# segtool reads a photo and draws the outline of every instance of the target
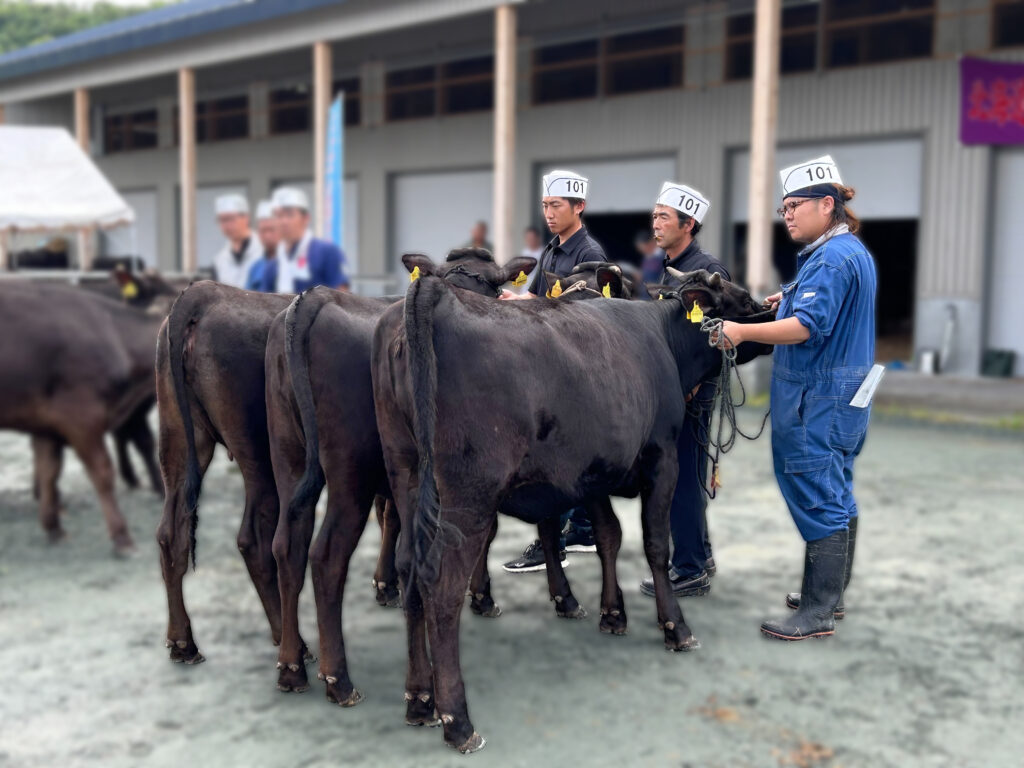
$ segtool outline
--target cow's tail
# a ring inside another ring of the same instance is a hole
[[[290,500],[287,512],[289,520],[297,519],[301,510],[315,504],[325,484],[325,478],[320,462],[317,424],[309,368],[309,331],[326,302],[307,291],[298,295],[287,308],[285,322],[287,362],[304,437],[305,447],[305,465],[303,474]]]
[[[434,470],[434,444],[437,416],[437,361],[434,343],[434,311],[444,292],[444,284],[439,278],[425,277],[414,282],[407,294],[405,306],[405,329],[408,343],[414,415],[414,427],[419,459],[419,483],[418,496],[413,517],[413,537],[416,576],[431,584],[438,578],[442,551],[448,541],[456,543],[461,540],[461,534],[456,527],[441,520],[439,495]]]
[[[201,483],[201,477],[195,442],[194,427],[186,389],[184,362],[186,351],[186,340],[201,315],[201,304],[194,299],[195,293],[186,289],[175,301],[168,316],[167,325],[169,360],[175,398],[183,425],[186,448],[186,468],[183,492],[186,512],[189,516],[189,552],[194,570],[196,566],[196,533],[198,522],[198,499]]]

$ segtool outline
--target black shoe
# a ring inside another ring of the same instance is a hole
[[[572,521],[569,521],[564,529],[563,534],[565,541],[565,552],[596,552],[597,550],[592,531],[585,531],[574,525]]]
[[[847,550],[847,561],[844,580],[844,593],[849,584],[852,573],[852,567],[856,542],[857,529],[859,517],[852,517],[849,522],[849,534]],[[799,608],[800,602],[800,593],[788,593],[786,597],[786,606],[795,610]],[[844,599],[842,596],[834,612],[834,619],[841,620],[845,618],[845,610]]]
[[[529,545],[520,557],[503,565],[503,569],[510,573],[525,573],[545,570],[545,555],[539,538]],[[569,564],[565,550],[561,550],[559,558],[564,569]]]
[[[705,563],[705,571],[709,577],[714,577],[717,571],[716,563],[713,556],[709,556]]]
[[[678,597],[701,596],[710,592],[711,584],[708,573],[704,570],[694,576],[682,576],[675,569],[669,567],[669,577],[673,590],[673,594]],[[652,576],[641,581],[640,590],[643,594],[651,597],[655,596],[654,581]]]
[[[796,612],[787,617],[762,623],[761,632],[766,636],[782,640],[801,640],[813,637],[822,637],[834,634],[835,625],[834,611],[842,596],[846,566],[849,531],[843,530],[817,541],[807,542],[806,549],[801,604]]]

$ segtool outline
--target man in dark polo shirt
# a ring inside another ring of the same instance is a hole
[[[715,571],[706,519],[707,498],[702,485],[707,481],[707,455],[700,444],[706,441],[711,417],[710,408],[716,392],[716,382],[704,382],[689,401],[687,421],[677,443],[679,474],[671,506],[670,523],[673,545],[669,574],[675,596],[698,596],[710,592],[710,578]],[[684,272],[702,269],[717,273],[730,280],[729,273],[722,263],[701,249],[696,239],[710,204],[700,192],[681,184],[665,181],[652,214],[652,227],[657,244],[666,254],[659,282],[670,285],[678,282],[667,273],[666,266]],[[641,581],[641,592],[654,597],[653,578]]]
[[[567,277],[576,265],[584,262],[607,261],[603,248],[588,233],[582,221],[589,184],[589,180],[574,172],[566,170],[554,170],[542,178],[542,211],[549,230],[554,236],[543,251],[531,285],[527,292],[519,294],[507,290],[503,292],[501,299],[512,300],[530,299],[546,295],[554,287],[549,285],[545,273],[550,272],[561,277]],[[579,552],[596,552],[591,525],[582,508],[576,508],[562,515],[563,532],[560,547],[563,566],[567,564],[566,551]],[[545,568],[544,553],[538,539],[524,550],[522,556],[503,565],[504,569],[512,574],[540,571]]]

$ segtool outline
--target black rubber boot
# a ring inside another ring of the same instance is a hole
[[[763,622],[760,632],[775,639],[792,641],[833,635],[835,626],[834,611],[842,595],[846,565],[849,530],[842,530],[822,539],[807,543],[800,608],[794,613],[782,619]]]
[[[850,518],[849,525],[849,535],[847,551],[847,561],[843,588],[844,592],[849,585],[851,579],[856,540],[857,528],[859,516]],[[800,593],[788,593],[786,597],[786,606],[795,610],[799,608],[800,602]],[[834,613],[834,618],[839,621],[845,618],[845,612],[844,597],[841,597]]]

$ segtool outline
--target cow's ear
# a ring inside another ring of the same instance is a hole
[[[597,269],[596,274],[596,278],[600,291],[605,297],[612,298],[624,298],[624,284],[620,269],[614,267],[602,266]]]
[[[119,285],[122,297],[127,301],[131,301],[137,298],[140,294],[141,284],[136,277],[122,266],[118,266],[113,272],[113,276]]]
[[[501,276],[504,282],[512,282],[517,285],[525,284],[527,276],[534,270],[537,265],[537,260],[532,257],[519,256],[512,259],[501,267]]]
[[[551,298],[552,297],[551,293],[557,283],[559,287],[554,298],[560,295],[565,286],[564,286],[559,282],[563,279],[560,276],[552,272],[545,270],[544,273],[546,279],[547,289],[547,297]]]
[[[401,258],[404,265],[410,273],[414,273],[417,267],[419,271],[417,276],[430,275],[434,274],[435,265],[431,258],[425,254],[415,253],[406,253]]]

